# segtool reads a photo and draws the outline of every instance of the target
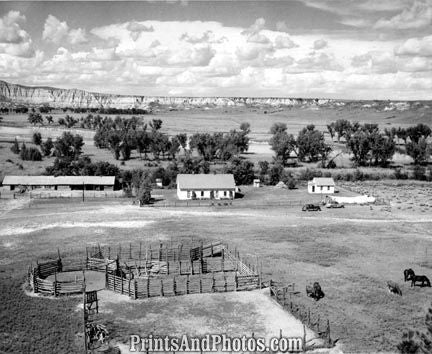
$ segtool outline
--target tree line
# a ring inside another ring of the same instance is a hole
[[[428,139],[431,135],[432,131],[430,127],[422,123],[406,128],[399,127],[386,128],[382,131],[379,130],[378,124],[367,123],[363,124],[356,122],[351,123],[349,120],[341,119],[326,126],[332,140],[336,137],[339,143],[343,138],[347,148],[351,151],[355,165],[360,166],[370,165],[386,167],[396,151],[396,145],[403,141],[405,150],[403,152],[410,156],[416,165],[426,163],[431,153],[431,147],[428,143]]]

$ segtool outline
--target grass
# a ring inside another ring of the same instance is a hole
[[[296,300],[329,318],[334,338],[341,338],[344,350],[358,352],[386,350],[395,351],[403,331],[410,327],[423,330],[424,312],[430,302],[431,288],[410,288],[409,283],[403,283],[403,268],[413,268],[417,272],[431,276],[426,250],[431,248],[430,233],[431,222],[419,220],[417,208],[389,213],[375,207],[348,206],[344,209],[325,209],[320,213],[302,213],[299,208],[261,208],[210,209],[206,208],[170,209],[140,208],[130,205],[129,201],[110,201],[85,203],[70,201],[65,204],[55,201],[32,204],[31,208],[16,209],[0,216],[0,252],[4,271],[0,274],[3,294],[1,332],[6,334],[0,350],[21,351],[31,347],[33,351],[63,352],[59,346],[70,345],[70,353],[75,351],[75,334],[79,332],[80,315],[75,310],[78,299],[68,298],[56,301],[27,297],[21,290],[28,264],[37,259],[55,257],[58,246],[65,258],[84,258],[84,246],[97,243],[112,244],[135,242],[181,241],[191,238],[209,240],[221,239],[240,250],[242,257],[253,264],[257,254],[263,262],[264,277],[288,283],[294,282],[301,293]],[[110,323],[119,339],[135,332],[136,324],[123,320],[130,311],[132,318],[139,319],[140,305],[128,302],[127,305],[109,305],[113,313],[103,318]],[[327,296],[316,303],[304,294],[305,285],[318,280]],[[403,297],[390,296],[386,288],[386,280],[396,281],[401,286]],[[12,338],[22,335],[26,331],[41,341],[12,342]],[[218,328],[242,330],[227,317]],[[152,331],[151,322],[142,321],[139,327],[143,334]],[[261,191],[255,197],[249,189],[245,198],[259,198]],[[158,330],[170,330],[174,328],[162,323]],[[57,343],[57,333],[62,333],[64,344]],[[76,227],[61,228],[64,223],[76,223]],[[430,188],[427,192],[422,198],[430,198]],[[119,223],[117,227],[110,226],[113,220]],[[188,306],[178,298],[179,306]],[[418,194],[411,190],[413,200]],[[154,321],[161,319],[155,314]],[[78,226],[85,221],[87,226]],[[303,193],[299,190],[292,193]]]

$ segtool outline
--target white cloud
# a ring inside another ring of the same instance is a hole
[[[20,57],[32,57],[35,53],[33,46],[32,40],[27,32],[21,28],[21,24],[25,22],[26,18],[17,11],[10,11],[0,19],[0,53],[8,54],[8,55]]]
[[[327,47],[328,43],[323,39],[317,39],[319,40],[315,40],[313,45],[313,49],[315,50],[319,50],[324,48]]]
[[[265,28],[265,24],[266,22],[264,18],[258,18],[251,26],[243,31],[242,30],[242,34],[247,35],[253,35],[258,33]]]
[[[71,44],[83,44],[88,42],[86,30],[81,28],[75,29],[69,29],[68,25],[65,21],[61,21],[54,16],[50,14],[47,18],[45,22],[42,37],[44,40],[52,42],[58,44],[66,40]]]
[[[294,48],[299,46],[290,38],[291,37],[280,35],[278,35],[275,39],[275,48],[280,49],[289,49]]]
[[[416,29],[431,26],[432,22],[432,2],[429,0],[420,1],[422,0],[414,1],[410,7],[406,7],[401,13],[394,16],[388,19],[386,18],[382,18],[377,21],[374,26],[375,29]]]
[[[407,40],[402,44],[395,48],[395,54],[401,56],[405,55],[410,56],[432,56],[432,35],[421,38],[411,38]]]

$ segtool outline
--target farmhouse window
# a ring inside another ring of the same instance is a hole
[[[224,197],[226,197],[227,193],[228,192],[224,191]]]
[[[321,192],[323,190],[323,186],[321,186],[320,188]]]
[[[201,197],[204,197],[204,191],[201,191]]]
[[[330,190],[330,186],[329,187],[328,185],[327,190]]]

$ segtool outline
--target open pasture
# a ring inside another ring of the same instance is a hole
[[[22,289],[28,265],[31,261],[55,258],[57,246],[61,248],[62,257],[81,259],[85,256],[84,245],[168,241],[182,242],[191,238],[207,241],[221,240],[243,250],[243,255],[253,263],[255,254],[263,260],[263,278],[289,283],[294,282],[302,294],[295,299],[329,318],[332,328],[332,338],[340,338],[343,350],[350,352],[381,351],[395,351],[404,330],[410,327],[423,330],[425,310],[430,303],[431,288],[411,288],[409,283],[403,283],[403,269],[412,267],[416,273],[432,277],[432,270],[430,229],[432,221],[426,213],[420,218],[417,210],[406,210],[402,213],[394,213],[384,206],[348,206],[344,209],[328,209],[315,213],[303,213],[299,207],[235,208],[140,208],[131,205],[129,200],[60,203],[56,201],[31,202],[30,208],[26,201],[1,201],[0,251],[2,266],[0,276],[3,298],[0,311],[5,316],[1,331],[6,334],[0,349],[11,348],[16,351],[40,350],[53,347],[62,352],[80,352],[80,346],[73,334],[80,331],[81,313],[74,310],[80,301],[80,296],[54,300],[26,296]],[[134,304],[129,300],[115,304],[106,304],[109,328],[121,342],[138,327],[126,317],[130,312],[137,319],[140,307],[147,306],[145,302]],[[318,280],[326,296],[317,303],[304,295],[305,285]],[[258,322],[252,321],[247,330],[228,318],[221,318],[215,328],[230,331],[253,331]],[[387,280],[395,281],[401,286],[403,297],[392,295],[386,289]],[[154,331],[150,320],[139,321],[139,333]],[[24,332],[28,338],[44,338],[37,341],[24,340],[17,342],[12,339]],[[169,300],[187,308],[188,298],[177,297]],[[276,190],[267,193],[276,197],[290,190]],[[410,193],[416,204],[416,195],[424,191],[420,186],[416,193]],[[157,332],[170,329],[163,322]],[[205,312],[193,314],[205,321]],[[151,317],[157,322],[159,314],[156,310]],[[61,344],[57,339],[59,332],[64,340]],[[41,325],[49,327],[41,333]],[[189,333],[200,330],[191,328]],[[22,315],[16,316],[17,308]]]

